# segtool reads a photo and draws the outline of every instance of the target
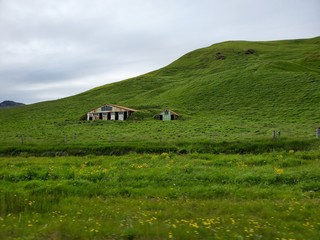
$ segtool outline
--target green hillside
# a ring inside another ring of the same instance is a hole
[[[320,126],[320,37],[312,39],[260,42],[233,41],[220,43],[188,53],[164,68],[127,80],[102,86],[77,95],[62,99],[34,104],[14,109],[0,110],[0,143],[2,151],[11,147],[22,146],[28,148],[69,146],[80,146],[93,147],[120,144],[128,145],[153,143],[157,145],[170,146],[186,143],[216,143],[238,141],[257,141],[270,139],[273,130],[280,131],[283,139],[313,140],[315,128]],[[91,122],[79,121],[87,111],[106,103],[112,103],[142,110],[130,120],[125,122]],[[183,116],[181,120],[167,123],[156,121],[151,117],[164,108],[170,108]]]

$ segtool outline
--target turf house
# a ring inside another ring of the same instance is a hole
[[[170,110],[166,109],[164,111],[154,116],[156,117],[153,118],[164,121],[177,120],[177,119],[179,116],[178,114]]]
[[[122,121],[128,119],[131,114],[137,111],[137,110],[125,107],[112,104],[107,104],[92,110],[87,113],[87,119],[88,121],[93,120],[117,120]]]

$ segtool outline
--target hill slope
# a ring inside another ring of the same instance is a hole
[[[146,121],[138,123],[143,127],[136,128],[137,123],[112,123],[112,131],[121,138],[131,139],[141,135],[141,141],[150,141],[150,135],[146,136],[146,129],[157,132],[161,127],[158,122],[151,120],[154,113],[166,107],[176,111],[184,116],[187,121],[172,124],[161,130],[167,138],[170,133],[174,135],[179,134],[181,139],[188,139],[191,134],[200,132],[204,134],[215,132],[222,138],[233,133],[233,138],[252,137],[255,131],[259,135],[269,134],[272,128],[282,129],[290,135],[300,135],[300,137],[311,137],[316,126],[320,125],[320,95],[320,37],[311,39],[259,42],[233,41],[216,44],[209,47],[192,51],[165,67],[141,76],[112,84],[105,85],[77,95],[59,100],[39,103],[16,109],[5,110],[0,113],[2,135],[2,141],[7,142],[19,133],[29,131],[31,135],[36,133],[33,129],[42,129],[42,136],[51,131],[51,136],[60,131],[80,131],[83,136],[87,136],[87,131],[92,131],[87,122],[83,127],[72,126],[89,110],[105,103],[113,103],[143,110]],[[159,134],[154,133],[151,138],[156,140]],[[95,137],[91,142],[98,141]]]

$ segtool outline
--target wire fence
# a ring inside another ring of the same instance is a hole
[[[264,134],[252,132],[246,132],[234,134],[225,132],[211,132],[194,134],[190,135],[181,133],[177,134],[145,134],[141,135],[108,133],[104,134],[83,134],[83,132],[62,133],[50,136],[46,135],[27,133],[17,133],[13,136],[7,137],[3,135],[0,135],[0,144],[8,146],[35,145],[76,145],[80,144],[82,145],[106,144],[110,145],[115,144],[127,144],[152,143],[165,144],[188,143],[198,143],[200,142],[212,144],[227,141],[251,141],[268,140],[279,141],[283,139],[288,140],[292,139],[293,140],[313,139],[315,138],[320,139],[320,128],[317,128],[315,133],[303,134],[299,134],[289,133],[278,130],[273,130]]]

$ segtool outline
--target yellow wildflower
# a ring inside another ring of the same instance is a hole
[[[280,168],[274,168],[275,173],[279,175],[283,174],[284,170]]]

